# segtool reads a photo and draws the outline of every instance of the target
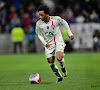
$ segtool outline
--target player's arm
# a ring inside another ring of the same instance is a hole
[[[42,32],[40,28],[39,29],[39,24],[37,22],[36,26],[36,30],[35,31],[38,36],[38,37],[45,47],[46,46],[48,48],[50,46],[49,43],[45,41],[42,35]]]
[[[74,39],[74,37],[70,29],[68,24],[65,20],[58,16],[56,17],[58,20],[58,25],[59,25],[63,24],[64,26],[67,30],[69,38],[72,40]]]
[[[42,36],[38,34],[38,37],[40,40],[44,45],[45,46],[48,48],[50,47],[49,43],[45,41],[43,37]]]
[[[67,30],[69,38],[72,40],[74,39],[74,36],[71,31],[67,22],[63,19],[63,21],[64,25]]]

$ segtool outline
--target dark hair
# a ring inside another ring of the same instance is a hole
[[[40,11],[44,11],[44,13],[49,14],[49,8],[45,5],[40,5],[38,9],[38,13]]]

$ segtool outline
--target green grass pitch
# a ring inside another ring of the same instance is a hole
[[[42,54],[16,54],[0,55],[0,90],[92,90],[100,90],[100,53],[96,53],[92,52],[90,53],[66,53],[65,58],[65,65],[68,71],[68,77],[64,78],[64,80],[60,83],[56,83],[57,79],[57,78],[54,74],[49,66],[49,65],[45,58],[44,53]],[[39,84],[30,84],[29,79],[30,74],[32,74],[33,73],[39,73],[41,77],[41,83]],[[61,72],[59,64],[57,61],[58,60],[55,60],[56,64]],[[94,88],[91,86],[96,86],[97,84],[99,87]]]

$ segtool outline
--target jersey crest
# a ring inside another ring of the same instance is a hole
[[[47,29],[49,29],[49,26],[47,26]]]

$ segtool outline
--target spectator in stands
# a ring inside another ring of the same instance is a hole
[[[6,8],[2,8],[1,11],[1,25],[0,23],[1,27],[1,33],[5,33],[6,31],[6,25],[7,15]]]
[[[8,19],[11,20],[14,16],[16,13],[16,9],[14,5],[11,5],[10,9],[10,13],[8,15]]]
[[[35,43],[35,36],[36,38],[35,31],[35,27],[31,25],[33,24],[30,24],[28,25],[28,29],[26,33],[26,34],[28,41],[28,49],[30,53],[33,52],[37,51],[36,50],[36,49],[35,46],[36,48]]]
[[[98,6],[97,13],[99,17],[100,20],[100,13],[98,13],[100,10],[100,3],[98,3]],[[100,0],[99,0],[99,1],[100,1]]]
[[[22,48],[23,50],[22,43],[24,36],[24,31],[21,27],[20,28],[17,24],[12,30],[11,32],[13,44],[14,48],[13,46],[13,52],[16,53],[17,53],[17,46],[19,46],[20,52],[21,53],[23,52]]]
[[[92,12],[90,16],[90,20],[93,22],[99,22],[99,19],[98,15],[95,10],[92,10]]]
[[[55,15],[59,15],[62,14],[63,11],[64,11],[64,6],[60,4],[56,6],[55,11],[54,13]],[[65,17],[61,15],[62,17]],[[64,13],[63,13],[64,14]]]
[[[32,1],[31,3],[29,3],[28,7],[26,9],[30,14],[34,11],[36,11],[36,7]]]
[[[0,0],[0,9],[4,7],[5,7],[5,2],[2,0]]]
[[[17,11],[19,9],[20,1],[21,0],[12,0],[13,3]]]
[[[34,10],[30,16],[32,23],[33,26],[35,26],[36,22],[39,18],[36,14],[36,10],[35,12]]]
[[[1,33],[5,33],[6,31],[6,22],[4,17],[1,17]]]
[[[19,17],[22,18],[24,14],[24,6],[21,2],[19,6],[18,13]]]
[[[15,16],[11,19],[10,24],[11,29],[16,26],[16,25],[21,26],[21,21],[17,14],[17,13],[13,15]]]
[[[85,23],[90,22],[90,18],[89,14],[86,10],[82,10],[82,13],[85,18]]]
[[[84,23],[85,19],[83,15],[80,13],[76,18],[76,23]]]
[[[50,14],[52,15],[54,13],[55,9],[55,5],[54,0],[42,0],[42,3],[50,8]]]
[[[6,8],[2,8],[1,11],[1,17],[3,17],[6,21],[7,15]]]
[[[66,8],[62,15],[63,15],[63,18],[67,20],[68,23],[75,23],[75,20],[73,12],[70,6],[66,7]]]
[[[80,2],[76,2],[74,6],[73,7],[74,16],[77,17],[80,13],[81,9],[79,3]]]
[[[100,42],[99,44],[100,36],[100,31],[98,30],[94,30],[93,37],[93,49],[94,51],[98,51],[99,47],[100,48],[99,46]]]
[[[32,23],[30,22],[32,22],[29,14],[28,13],[24,13],[23,17],[22,18],[22,24],[25,31],[26,33],[28,29],[28,25]]]

